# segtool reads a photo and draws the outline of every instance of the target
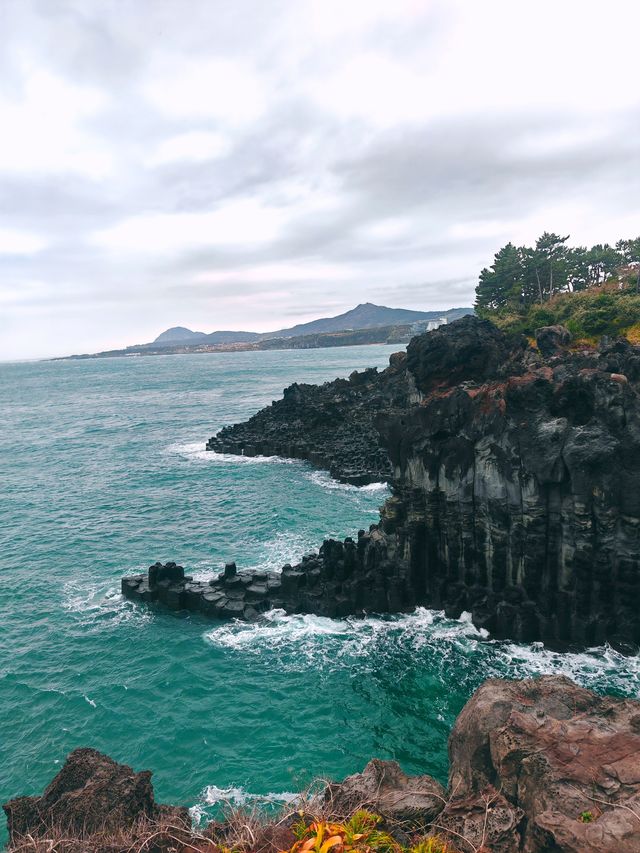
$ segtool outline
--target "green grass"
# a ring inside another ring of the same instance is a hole
[[[580,292],[560,294],[541,304],[535,304],[523,311],[510,310],[488,313],[484,315],[505,331],[533,337],[536,329],[544,326],[560,324],[568,328],[575,340],[584,340],[592,343],[604,336],[626,336],[635,344],[640,337],[640,295],[630,288],[620,289],[620,285],[608,283],[604,286]]]

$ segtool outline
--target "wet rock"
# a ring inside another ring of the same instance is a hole
[[[257,610],[273,606],[272,598],[288,612],[312,612],[328,616],[405,611],[419,605],[441,609],[452,619],[469,610],[475,625],[495,636],[526,642],[541,640],[556,647],[609,643],[628,653],[640,646],[640,348],[624,340],[604,341],[597,350],[569,351],[562,327],[539,329],[539,350],[528,348],[524,339],[507,336],[488,321],[468,317],[411,340],[405,357],[392,358],[386,371],[368,371],[321,386],[290,386],[282,400],[210,441],[211,450],[266,452],[309,459],[340,477],[357,481],[363,471],[369,479],[391,478],[392,495],[381,510],[380,523],[342,543],[327,541],[318,553],[282,570],[279,589],[250,573],[229,569],[216,588],[239,581],[247,592],[243,600]],[[166,592],[183,570],[174,563],[151,567],[148,578],[123,580],[122,593],[133,600],[171,600],[173,606],[194,607],[193,596]]]
[[[460,713],[449,738],[449,790],[428,776],[407,776],[395,761],[372,760],[363,771],[328,786],[323,795],[323,810],[342,819],[361,807],[383,816],[385,827],[407,844],[416,832],[448,839],[454,849],[514,853],[637,853],[640,849],[640,701],[600,696],[559,675],[517,681],[490,679],[479,688]],[[155,804],[149,771],[138,773],[91,749],[75,750],[41,797],[17,797],[4,805],[12,844],[25,836],[44,837],[55,827],[74,839],[105,829],[124,831],[143,819],[162,820],[189,827],[188,810]],[[206,833],[222,845],[229,827],[215,822]]]
[[[377,412],[406,406],[415,390],[410,377],[406,372],[404,354],[397,354],[390,359],[390,366],[380,373],[375,368],[352,373],[348,380],[338,379],[320,386],[295,383],[284,390],[283,398],[259,412],[247,422],[224,428],[207,442],[207,450],[252,456],[259,455],[277,455],[306,460],[315,466],[327,470],[335,479],[357,486],[389,480],[392,472],[387,453],[381,445],[375,423]]]

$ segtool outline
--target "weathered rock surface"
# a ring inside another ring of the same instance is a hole
[[[212,449],[281,454],[307,459],[354,483],[381,478],[390,460],[392,495],[381,510],[381,522],[352,540],[324,542],[318,553],[283,571],[279,593],[267,595],[260,580],[253,599],[263,607],[281,606],[290,611],[339,616],[367,611],[391,612],[411,609],[417,604],[444,609],[451,618],[471,611],[473,622],[497,637],[562,644],[592,645],[609,641],[623,649],[636,649],[640,641],[640,349],[623,340],[603,343],[598,350],[569,351],[561,326],[538,330],[539,351],[519,339],[508,338],[488,321],[467,317],[411,340],[405,357],[400,353],[382,373],[371,371],[321,386],[292,386],[281,400],[238,427],[229,428],[208,444]],[[197,609],[183,587],[155,593],[143,578],[122,583],[128,596]],[[242,606],[211,608],[215,615],[247,617]]]
[[[408,831],[430,825],[446,804],[446,793],[443,787],[430,776],[409,776],[403,772],[397,762],[372,759],[362,772],[348,777],[343,782],[329,784],[324,794],[325,807],[339,815],[349,815],[362,808],[372,811],[395,825],[400,824]]]
[[[481,686],[459,715],[449,740],[451,802],[437,820],[445,826],[458,799],[473,797],[489,801],[497,788],[511,806],[520,837],[519,846],[503,848],[532,853],[545,850],[554,853],[632,852],[640,849],[640,702],[600,696],[559,675],[512,682],[492,678]],[[488,827],[495,820],[493,807],[489,813]],[[501,850],[489,843],[489,850]],[[516,821],[517,813],[525,819]]]
[[[443,609],[452,617],[471,610],[474,623],[499,637],[590,645],[607,641],[635,646],[640,642],[640,349],[620,340],[592,351],[564,352],[548,358],[507,339],[490,324],[472,317],[413,340],[409,345],[407,363],[425,399],[400,417],[379,417],[378,424],[394,465],[393,496],[383,510],[382,527],[389,539],[390,560],[406,563],[416,600]],[[443,384],[443,366],[448,368],[459,358],[455,384]],[[464,357],[474,350],[486,350],[485,356]]]
[[[449,739],[450,774],[446,793],[428,776],[408,777],[392,762],[373,761],[360,773],[330,786],[324,798],[334,806],[348,810],[362,804],[392,821],[431,824],[431,832],[447,838],[458,851],[486,850],[495,853],[636,853],[640,848],[640,701],[599,696],[558,675],[520,681],[487,680],[476,692],[459,715]]]
[[[109,830],[127,829],[141,819],[171,818],[173,822],[190,823],[187,809],[159,805],[155,804],[150,771],[135,772],[128,766],[119,764],[100,752],[87,748],[74,750],[68,757],[63,767],[41,796],[18,797],[4,804],[10,840],[14,841],[23,836],[40,837],[55,828],[59,833],[75,836]]]

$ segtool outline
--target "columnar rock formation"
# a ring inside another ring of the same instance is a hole
[[[327,787],[320,802],[307,804],[308,819],[317,812],[341,818],[363,807],[383,817],[383,826],[405,843],[415,834],[440,836],[461,852],[484,850],[501,853],[636,853],[640,848],[640,702],[599,696],[560,676],[545,676],[539,679],[518,681],[489,680],[480,687],[461,712],[449,737],[449,790],[428,776],[406,776],[395,762],[372,760],[362,773]],[[188,826],[187,810],[155,806],[149,772],[136,773],[93,750],[75,750],[41,797],[19,797],[6,804],[11,849],[37,849],[34,839],[67,836],[54,848],[60,851],[145,849],[159,834],[152,825],[146,836],[135,838],[150,820],[169,822],[173,827]],[[204,835],[185,837],[182,845],[173,830],[173,844],[162,849],[217,851],[228,844],[226,827],[224,823],[211,825]],[[104,829],[123,832],[119,846],[105,846]],[[288,849],[295,839],[290,830],[275,849]],[[272,849],[257,842],[255,850]],[[136,842],[127,843],[127,832]],[[73,843],[84,838],[84,846]]]
[[[535,349],[522,339],[510,339],[488,322],[470,316],[412,340],[406,353],[393,356],[388,370],[361,374],[321,386],[291,386],[284,398],[245,423],[222,431],[208,446],[221,451],[291,455],[307,459],[347,481],[362,482],[386,476],[393,491],[381,512],[381,522],[352,540],[325,542],[318,553],[283,571],[281,590],[265,595],[261,607],[276,602],[287,610],[338,615],[365,611],[392,612],[422,604],[443,609],[453,618],[470,610],[474,623],[498,637],[588,645],[611,640],[623,647],[640,644],[640,350],[623,340],[602,343],[598,349],[568,349],[569,335],[561,326],[539,330]],[[123,592],[144,598],[136,586]]]

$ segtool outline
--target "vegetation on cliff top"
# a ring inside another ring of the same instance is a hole
[[[517,247],[510,242],[497,252],[491,266],[482,270],[476,290],[476,312],[504,329],[532,336],[540,326],[561,324],[567,327],[575,339],[593,341],[604,335],[626,336],[633,342],[640,342],[640,238],[617,241],[615,248],[608,244],[599,244],[590,248],[567,246],[568,237],[546,232],[536,242],[535,247]]]

